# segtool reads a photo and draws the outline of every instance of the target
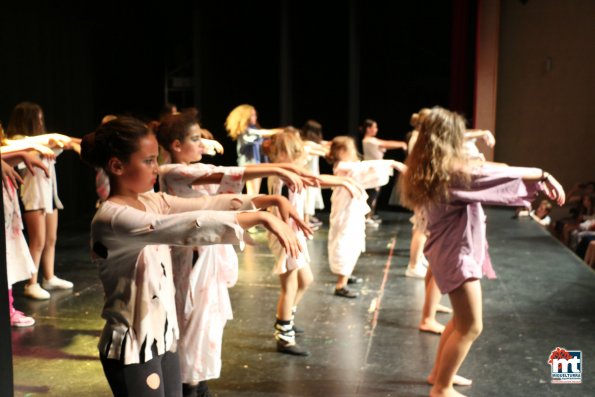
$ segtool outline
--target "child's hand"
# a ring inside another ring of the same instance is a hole
[[[286,184],[291,191],[296,192],[301,192],[304,187],[303,181],[298,174],[288,170],[281,168],[277,168],[277,174],[282,181]]]
[[[24,182],[21,177],[14,169],[14,168],[7,163],[3,159],[1,162],[2,177],[4,186],[10,186],[11,182],[13,187]]]
[[[495,142],[496,144],[495,138],[492,132],[488,130],[485,130],[484,133],[483,137],[482,137],[484,141],[488,147],[492,148],[495,146]]]
[[[288,199],[282,196],[273,196],[277,198],[277,206],[281,218],[284,222],[288,223],[291,218],[295,223],[298,228],[301,229],[308,238],[312,236],[313,232],[311,229],[299,215],[296,210],[291,204]]]
[[[299,254],[303,249],[299,242],[295,233],[288,224],[284,222],[280,219],[269,213],[261,213],[264,219],[263,226],[273,234],[284,248],[287,254],[293,258],[297,258]]]
[[[205,154],[213,156],[217,153],[220,154],[224,153],[224,149],[223,147],[218,141],[209,139],[201,138],[201,142],[203,146],[205,149]]]
[[[393,165],[392,165],[394,169],[395,169],[401,173],[405,172],[407,170],[407,166],[406,165],[402,163],[397,161],[393,161]]]
[[[288,199],[280,195],[267,195],[255,197],[252,200],[253,205],[257,208],[266,208],[274,206],[278,208],[280,217],[284,222],[289,223],[289,219],[293,219],[297,227],[302,230],[307,237],[313,236],[313,232],[309,226],[304,221],[299,215]]]
[[[556,202],[559,206],[563,205],[565,201],[565,193],[563,188],[559,182],[550,174],[547,174],[547,176],[543,182],[544,183],[545,191],[546,195],[552,200]]]
[[[43,170],[47,178],[49,178],[50,174],[48,170],[43,162],[36,154],[32,153],[23,153],[22,158],[23,162],[27,168],[29,172],[33,175],[35,174],[35,167]]]

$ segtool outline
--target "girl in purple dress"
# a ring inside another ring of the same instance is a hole
[[[560,205],[564,203],[565,197],[563,187],[548,173],[538,168],[498,167],[474,162],[468,159],[463,149],[465,126],[462,116],[436,106],[420,123],[418,141],[408,158],[406,164],[408,168],[401,178],[401,200],[409,208],[425,211],[429,236],[424,251],[441,292],[448,293],[453,309],[453,317],[446,326],[441,338],[434,367],[428,378],[428,382],[433,385],[429,396],[462,396],[452,387],[464,380],[456,374],[472,344],[482,331],[482,304],[480,280],[484,274],[490,278],[495,276],[488,254],[485,227],[485,216],[481,203],[514,206],[526,205],[541,190]]]

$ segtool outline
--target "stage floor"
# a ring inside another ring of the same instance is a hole
[[[307,331],[298,341],[312,352],[308,358],[277,354],[272,333],[280,282],[271,272],[273,259],[264,243],[264,234],[254,238],[264,244],[247,248],[240,256],[240,276],[237,285],[230,290],[235,318],[226,325],[223,346],[223,367],[221,379],[208,382],[213,395],[221,397],[238,396],[337,396],[427,396],[430,388],[424,381],[432,365],[439,337],[417,331],[424,294],[424,281],[404,277],[411,233],[408,214],[382,212],[384,221],[378,230],[368,229],[367,250],[360,258],[355,273],[364,279],[359,299],[352,300],[333,296],[334,278],[328,268],[326,248],[328,227],[323,227],[309,244],[315,282],[304,297],[295,322]],[[595,273],[533,221],[512,219],[513,211],[506,209],[489,209],[488,214],[488,237],[491,255],[499,279],[483,281],[484,305],[484,331],[474,345],[459,373],[474,380],[473,386],[457,388],[468,396],[595,396],[595,304]],[[15,286],[16,308],[35,316],[38,325],[30,329],[12,330],[16,396],[111,396],[98,359],[96,346],[103,323],[100,314],[103,298],[96,271],[89,261],[87,224],[59,231],[56,270],[59,275],[75,282],[75,290],[53,293],[50,301],[36,302],[22,298],[22,285]],[[551,369],[547,362],[550,354],[557,347],[582,351],[582,384],[551,384]],[[440,313],[437,318],[445,324],[450,315]],[[394,241],[393,256],[388,255]],[[449,305],[446,296],[441,303]]]

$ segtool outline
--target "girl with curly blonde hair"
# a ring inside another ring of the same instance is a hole
[[[429,396],[462,396],[453,388],[453,384],[471,384],[470,380],[458,377],[457,372],[473,343],[482,331],[482,295],[480,282],[481,276],[495,277],[488,254],[485,227],[485,216],[481,203],[514,206],[526,205],[539,191],[543,191],[560,205],[564,203],[565,197],[563,188],[549,173],[537,168],[505,167],[470,161],[463,147],[465,136],[465,124],[462,116],[436,106],[421,120],[417,142],[406,162],[407,168],[401,179],[401,201],[410,208],[424,211],[427,223],[428,238],[424,251],[440,291],[449,295],[454,314],[442,334],[434,366],[427,380],[433,385]]]
[[[280,129],[275,129],[267,130],[261,128],[257,121],[257,114],[256,110],[253,106],[246,104],[242,104],[233,109],[229,114],[225,122],[225,127],[230,137],[237,142],[238,166],[244,166],[248,164],[259,164],[263,162],[262,145],[264,139],[280,131]],[[248,194],[258,194],[260,190],[261,178],[258,178],[247,181],[246,188]]]

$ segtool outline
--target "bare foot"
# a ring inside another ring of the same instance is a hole
[[[466,396],[460,393],[453,388],[452,387],[443,389],[441,390],[437,390],[434,386],[430,391],[429,397],[434,397],[467,397]]]
[[[472,384],[472,380],[459,375],[455,375],[453,379],[453,385],[458,386],[471,386]],[[433,385],[434,383],[434,377],[431,373],[427,378],[427,380],[428,384]]]
[[[437,334],[439,335],[443,333],[445,326],[433,319],[425,319],[423,320],[422,320],[419,326],[419,330],[423,332],[427,332]]]
[[[447,313],[452,313],[453,311],[452,309],[446,306],[439,304],[438,304],[436,308],[437,313],[438,312]]]

